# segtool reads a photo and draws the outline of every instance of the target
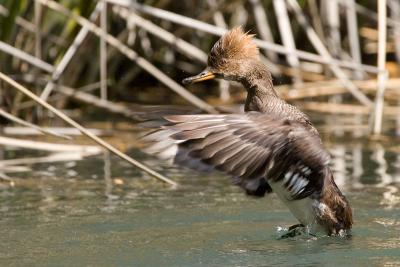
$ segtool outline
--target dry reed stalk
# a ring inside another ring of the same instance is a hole
[[[206,0],[207,3],[210,8],[210,10],[213,14],[212,15],[215,26],[216,25],[219,27],[227,29],[228,27],[228,26],[223,15],[221,11],[218,10],[218,5],[216,1],[217,0]]]
[[[400,64],[400,24],[396,24],[393,29],[393,36],[395,47],[395,51],[396,55],[397,63]],[[398,21],[400,21],[400,2],[396,0],[393,0],[389,1],[389,7],[391,12],[391,16],[393,20]],[[399,137],[400,135],[400,113],[396,120],[396,133]],[[400,104],[400,100],[399,98],[397,102],[399,106]]]
[[[127,7],[134,8],[140,12],[146,14],[181,25],[214,35],[222,36],[227,30],[201,21],[180,15],[175,13],[130,1],[131,0],[107,0],[107,2]],[[295,50],[295,54],[302,59],[324,64],[335,64],[341,67],[352,69],[360,69],[372,73],[377,73],[378,71],[375,66],[365,65],[357,65],[353,62],[347,61],[342,61],[333,59],[329,60],[319,55],[299,50]],[[255,41],[260,48],[282,54],[289,54],[290,52],[284,46],[264,41],[256,38]]]
[[[52,135],[58,137],[64,138],[70,140],[71,138],[63,134],[60,134],[51,130],[43,128],[37,125],[30,123],[19,118],[7,112],[0,108],[0,116],[2,116],[7,119],[21,125],[34,129],[38,131],[43,134],[47,134]]]
[[[337,0],[331,0],[327,1],[323,1],[324,7],[324,16],[327,22],[327,36],[326,40],[327,46],[333,58],[341,58],[342,54],[341,43],[340,24],[340,20],[339,7]]]
[[[346,104],[335,103],[319,102],[304,102],[302,103],[298,103],[298,106],[302,109],[306,110],[326,113],[339,114],[351,114],[370,115],[373,109],[365,106],[360,105]],[[392,107],[384,107],[384,113],[388,116],[397,117],[400,112],[400,108],[391,106]]]
[[[107,44],[106,39],[105,41],[103,37],[100,37],[100,84],[101,82],[100,91],[101,99],[103,100],[107,100],[107,48]],[[106,35],[107,33],[107,2],[104,0],[100,0],[103,1],[103,6],[101,11],[100,20],[100,24],[101,28]]]
[[[97,154],[101,152],[101,148],[97,146],[80,145],[62,144],[45,142],[26,140],[1,136],[0,137],[0,145],[5,146],[9,146],[30,149],[39,150],[53,152],[70,152],[88,154],[92,155]]]
[[[281,74],[284,74],[288,76],[294,76],[299,73],[301,74],[301,76],[304,80],[305,81],[321,81],[326,79],[326,76],[321,74],[316,73],[312,71],[308,71],[300,69],[297,69],[283,65],[276,64],[278,65],[276,65],[280,70]],[[302,84],[295,86],[298,87],[302,87],[303,82]],[[270,66],[268,65],[267,65],[268,67]]]
[[[347,29],[349,41],[350,53],[353,60],[356,64],[360,64],[362,63],[361,59],[360,42],[359,40],[358,25],[357,15],[355,9],[355,0],[347,0],[346,5],[346,15]],[[354,73],[354,77],[359,80],[364,78],[365,77],[365,73],[363,71],[359,70],[355,70]]]
[[[39,59],[43,58],[42,57],[41,53],[42,49],[42,41],[40,27],[41,23],[42,11],[42,7],[39,2],[35,2],[34,5],[34,11],[35,31],[35,57]]]
[[[387,70],[385,69],[386,57],[386,51],[387,29],[387,9],[386,0],[378,0],[378,16],[379,14],[378,27],[379,34],[378,43],[378,60],[377,64],[380,71],[378,74],[378,89],[376,95],[375,102],[375,106],[373,116],[373,126],[372,133],[377,135],[381,134],[382,128],[382,121],[384,105],[384,98],[385,86],[388,74]]]
[[[281,97],[286,100],[297,100],[307,98],[336,95],[341,94],[349,92],[339,84],[336,86],[321,86],[317,85],[310,87],[303,87],[292,89],[285,86],[286,85],[280,86],[276,86],[275,88],[278,92]]]
[[[330,81],[325,81],[305,83],[299,88],[293,89],[291,85],[287,85],[275,86],[276,89],[281,97],[287,100],[296,100],[306,98],[348,93],[347,89],[342,86],[340,80],[332,80]],[[101,101],[101,99],[93,95],[78,91],[69,87],[59,85],[56,89],[61,94],[72,97],[76,100],[108,111],[116,114],[120,114],[129,118],[135,118],[135,113],[125,106],[121,104],[110,102],[112,101]],[[387,88],[388,90],[386,96],[395,99],[400,99],[400,94],[397,89],[400,87],[400,79],[390,79],[387,83]],[[365,81],[355,81],[355,84],[365,93],[376,93],[376,80],[367,80]],[[240,95],[244,97],[243,91]]]
[[[25,52],[8,44],[3,42],[4,41],[0,41],[0,51],[2,51],[10,55],[20,59],[36,67],[49,73],[51,73],[54,71],[54,67],[50,64]]]
[[[288,101],[299,100],[306,98],[320,97],[333,95],[344,94],[348,93],[348,89],[344,88],[339,80],[332,80],[328,81],[323,81],[303,83],[301,87],[297,88],[293,88],[292,85],[282,85],[274,86],[280,97]],[[400,78],[396,79],[391,78],[387,81],[385,94],[385,98],[392,101],[396,102],[400,100],[400,93],[398,89],[400,86]],[[372,80],[354,81],[357,86],[366,94],[376,94],[377,89],[376,88],[377,81],[374,79]],[[246,98],[246,94],[244,91],[240,91],[232,96],[235,102],[242,102]],[[220,110],[224,112],[230,112],[232,111],[227,111],[219,107]]]
[[[125,154],[121,152],[117,149],[105,141],[90,132],[73,120],[60,111],[41,99],[41,98],[37,96],[24,87],[7,76],[4,73],[0,72],[0,79],[6,82],[25,95],[36,101],[40,105],[53,113],[58,117],[70,125],[78,129],[86,136],[94,141],[101,146],[112,152],[116,155],[145,172],[157,179],[161,181],[165,182],[175,187],[177,186],[177,183],[173,181],[161,174],[153,170],[132,158]]]
[[[4,160],[0,161],[0,167],[1,171],[7,172],[7,169],[15,167],[24,167],[19,165],[28,165],[59,162],[72,161],[77,161],[81,160],[86,157],[99,154],[101,151],[94,153],[80,152],[74,151],[76,152],[59,152],[53,153],[48,156],[38,157],[31,157],[14,159]]]
[[[42,132],[33,128],[29,127],[28,127],[7,126],[2,128],[2,131],[4,135],[16,136],[24,136],[29,135],[29,136],[42,134]],[[75,135],[82,135],[80,131],[78,129],[67,127],[46,127],[42,129],[44,129],[48,131],[50,131],[59,135],[64,135],[68,136]],[[92,128],[90,129],[86,129],[91,132],[95,135],[99,136],[103,135],[107,135],[107,131]]]
[[[213,13],[214,24],[221,28],[228,29],[228,26],[221,12],[217,10],[217,4],[215,0],[208,0],[207,2],[209,6]],[[226,103],[230,98],[231,97],[229,89],[230,85],[229,81],[227,81],[223,79],[218,79],[218,86],[220,93],[219,95],[221,100]]]
[[[266,13],[266,12],[260,0],[250,0],[252,7],[253,12],[258,31],[260,35],[261,39],[267,41],[271,43],[275,43],[273,37]],[[274,62],[278,62],[278,55],[272,51],[266,51],[268,58]]]
[[[357,12],[372,20],[376,22],[378,22],[378,13],[369,9],[365,7],[360,4],[356,3],[355,7]],[[398,20],[388,18],[387,21],[387,25],[393,27],[397,25],[398,26],[400,26],[400,21],[396,21]],[[345,5],[347,1],[348,0],[341,0],[341,2]],[[378,0],[379,3],[380,0]]]
[[[369,41],[378,41],[378,38],[379,34],[377,29],[376,28],[366,27],[368,26],[364,26],[360,28],[359,32],[360,36],[368,40]]]
[[[1,173],[10,173],[23,172],[27,172],[32,171],[32,169],[28,167],[24,166],[18,166],[12,165],[14,166],[2,166],[1,169]],[[0,177],[1,179],[5,179],[2,177]],[[1,166],[1,162],[0,164]]]
[[[80,25],[85,26],[92,32],[98,36],[104,38],[108,44],[117,48],[120,52],[126,56],[131,60],[136,62],[139,66],[172,90],[181,96],[189,102],[201,109],[209,113],[218,113],[214,108],[202,100],[192,94],[183,87],[178,84],[170,78],[144,58],[140,57],[137,53],[121,42],[113,36],[109,34],[104,33],[101,28],[100,28],[86,19],[78,15],[77,15],[61,5],[53,1],[49,0],[37,0],[48,7],[57,11],[77,21]]]
[[[299,5],[297,1],[293,0],[286,0],[294,13],[296,18],[299,23],[304,29],[309,39],[313,45],[315,49],[319,52],[319,54],[325,58],[329,61],[332,61],[332,57],[316,33],[309,24]],[[354,97],[364,105],[369,107],[373,104],[371,100],[367,97],[349,80],[347,76],[339,66],[334,64],[328,65],[337,78],[339,78],[343,84],[350,92]]]
[[[42,86],[45,86],[47,83],[47,79],[40,78],[36,77],[31,77],[28,75],[24,75],[21,80],[22,80],[27,83],[35,84],[38,83]],[[100,88],[100,82],[96,82],[91,84],[90,84],[74,89],[76,93],[81,92],[88,92],[96,90]],[[17,107],[16,106],[16,111],[34,107],[36,104],[36,102],[32,100],[29,100],[22,103]],[[54,101],[58,101],[64,99],[64,95],[53,95],[48,98],[47,102],[50,103]],[[55,88],[59,88],[61,86],[57,84]]]
[[[104,164],[103,169],[105,184],[105,191],[104,193],[107,198],[112,198],[113,196],[112,192],[113,186],[112,178],[111,173],[111,161],[110,154],[108,151],[104,151],[103,156],[103,160]]]
[[[138,39],[140,43],[142,49],[145,56],[151,57],[154,53],[154,50],[153,50],[151,41],[148,35],[147,31],[146,31],[142,29],[138,29],[137,32],[139,38]],[[175,60],[175,59],[170,58],[173,59],[167,62],[171,64],[173,64]],[[173,54],[169,51],[166,53],[170,53],[170,54],[173,58]]]
[[[287,61],[294,71],[294,82],[297,86],[302,83],[302,79],[299,70],[300,66],[300,62],[295,52],[296,51],[296,47],[293,35],[292,28],[290,23],[286,5],[285,0],[273,0],[273,5],[278,23],[278,26],[283,45],[284,45],[289,53],[286,55]]]
[[[336,80],[329,81],[323,81],[319,82],[305,83],[300,88],[292,89],[291,85],[287,85],[275,86],[275,87],[279,94],[284,98],[289,100],[293,100],[311,97],[325,96],[330,95],[347,93],[348,91],[341,85],[340,81]],[[387,81],[386,87],[387,89],[385,96],[393,99],[394,100],[400,99],[400,92],[397,90],[400,86],[400,79],[391,79]],[[364,92],[369,94],[376,93],[376,82],[375,78],[374,80],[354,81],[357,86]]]
[[[46,101],[52,91],[54,87],[54,83],[60,78],[63,73],[80,46],[86,37],[89,32],[88,27],[83,26],[80,30],[76,37],[63,56],[61,60],[52,73],[51,80],[47,84],[43,90],[40,96],[42,99]],[[103,1],[99,1],[96,6],[92,12],[89,19],[91,21],[95,21],[100,13],[103,6]]]
[[[120,114],[129,118],[134,118],[134,113],[125,106],[123,105],[99,98],[93,95],[64,86],[57,84],[56,91],[66,96],[72,97],[74,99],[81,102],[104,109],[112,113]]]
[[[379,43],[377,42],[366,42],[363,48],[363,52],[366,54],[378,54],[379,48]],[[386,53],[388,54],[397,52],[396,51],[396,44],[392,42],[388,41],[387,40],[386,47]]]
[[[194,59],[202,63],[207,64],[207,54],[200,49],[193,45],[176,36],[164,29],[156,25],[150,21],[143,18],[139,16],[134,12],[128,10],[128,9],[115,6],[113,9],[114,12],[126,20],[131,19],[138,26],[169,44],[179,52],[190,58]]]
[[[325,43],[326,43],[325,37],[325,33],[324,31],[320,13],[318,7],[317,1],[315,0],[307,0],[307,5],[308,5],[311,18],[313,27],[321,40]]]
[[[394,27],[393,32],[393,36],[395,47],[397,62],[400,63],[400,24],[396,24]],[[400,2],[396,0],[390,0],[388,4],[391,12],[391,16],[393,20],[398,21],[400,21]]]

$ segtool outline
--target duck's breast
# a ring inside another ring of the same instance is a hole
[[[312,232],[325,232],[325,228],[318,224],[317,219],[316,209],[319,205],[319,201],[310,197],[306,197],[302,199],[296,200],[291,199],[290,196],[291,194],[284,185],[284,181],[271,182],[270,180],[269,184],[273,190],[287,207],[288,207],[292,214],[296,217],[298,221],[304,225],[309,227]]]

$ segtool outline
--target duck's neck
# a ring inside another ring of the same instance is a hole
[[[240,81],[246,89],[248,94],[246,99],[245,106],[245,111],[253,111],[266,112],[268,107],[278,100],[279,98],[276,92],[273,87],[272,78],[271,74],[263,63],[259,62],[254,64],[252,69],[247,76],[241,79]]]

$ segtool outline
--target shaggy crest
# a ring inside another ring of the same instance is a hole
[[[244,32],[241,26],[234,28],[222,36],[214,45],[209,55],[208,62],[209,66],[216,66],[230,59],[241,59],[248,58],[259,59],[259,51],[256,45],[253,40],[253,34],[249,34]]]

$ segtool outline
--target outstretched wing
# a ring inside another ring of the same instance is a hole
[[[170,123],[143,137],[148,145],[146,152],[164,159],[170,159],[176,164],[202,171],[209,171],[215,169],[225,172],[233,176],[235,182],[244,188],[249,194],[262,195],[272,190],[267,183],[281,182],[287,190],[287,197],[293,199],[301,199],[315,192],[320,192],[323,184],[322,172],[328,163],[329,155],[322,146],[319,136],[307,130],[303,124],[256,112],[252,112],[244,114],[220,115],[180,115],[164,117]]]

